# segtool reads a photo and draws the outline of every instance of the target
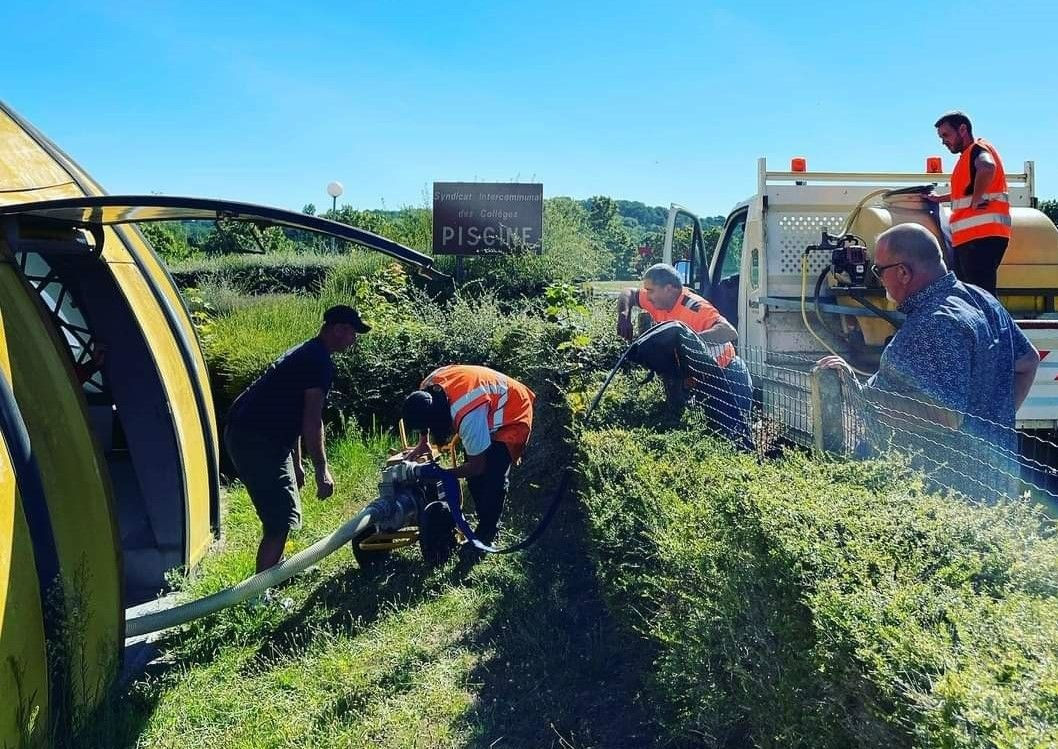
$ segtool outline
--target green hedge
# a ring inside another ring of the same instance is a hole
[[[526,303],[520,312],[511,313],[494,297],[488,294],[474,297],[460,296],[438,303],[412,288],[399,269],[392,268],[368,280],[334,273],[318,297],[292,296],[265,297],[233,308],[210,323],[205,339],[211,365],[221,389],[218,399],[222,405],[229,402],[283,351],[317,333],[323,310],[339,301],[360,306],[373,330],[359,339],[357,348],[336,357],[336,379],[329,401],[332,417],[354,418],[362,424],[395,425],[403,398],[435,367],[453,363],[482,364],[501,370],[539,391],[582,386],[580,374],[590,373],[614,359],[619,343],[614,331],[612,306],[604,304],[560,322],[549,321],[541,304]],[[586,340],[566,349],[571,338],[582,333]]]
[[[1026,506],[982,507],[924,493],[918,480],[898,463],[829,463],[795,455],[764,466],[690,430],[659,434],[641,430],[606,430],[587,433],[580,445],[582,487],[599,575],[613,610],[644,637],[655,665],[649,698],[671,739],[702,738],[707,745],[804,746],[1052,746],[1058,743],[1058,548],[1051,525]]]
[[[383,255],[373,252],[355,250],[342,254],[271,254],[263,255],[245,254],[202,257],[170,264],[170,272],[180,289],[223,287],[247,295],[298,293],[318,293],[330,275],[336,273],[358,276],[366,276],[376,272],[391,261]]]

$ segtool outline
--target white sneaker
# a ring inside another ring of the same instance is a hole
[[[267,588],[264,592],[250,599],[249,603],[252,609],[257,610],[277,606],[285,611],[290,611],[294,605],[293,599],[289,597],[279,597],[272,588]]]

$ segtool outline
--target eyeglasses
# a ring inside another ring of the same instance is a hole
[[[905,261],[880,266],[876,264],[871,264],[871,271],[875,277],[881,280],[884,271],[897,266],[906,265]]]

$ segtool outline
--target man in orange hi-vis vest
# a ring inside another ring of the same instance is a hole
[[[737,331],[708,300],[684,288],[680,275],[673,265],[658,263],[645,270],[640,288],[625,289],[618,297],[618,334],[627,340],[633,339],[631,309],[637,307],[648,313],[655,324],[674,320],[686,324],[712,352],[712,357],[721,374],[716,379],[697,383],[698,390],[708,396],[705,405],[712,424],[736,443],[749,445],[748,417],[752,404],[752,380],[745,362],[737,355],[733,343],[738,337]],[[662,376],[667,402],[677,411],[681,411],[688,396],[686,382],[681,379]]]
[[[945,114],[934,124],[941,141],[951,152],[960,155],[952,173],[950,194],[926,196],[934,202],[951,202],[950,229],[954,255],[952,268],[959,280],[975,285],[994,295],[996,291],[996,275],[1011,236],[1010,202],[1003,164],[995,147],[983,139],[973,137],[971,121],[963,112],[953,111]]]
[[[438,368],[424,379],[419,389],[407,396],[403,405],[402,416],[406,427],[420,432],[420,441],[405,457],[408,461],[429,453],[429,443],[445,445],[457,434],[466,455],[466,461],[451,471],[456,478],[465,478],[476,507],[478,519],[475,536],[485,544],[491,544],[496,535],[508,489],[510,466],[520,460],[532,431],[534,392],[515,379],[487,367],[471,365],[449,365]]]

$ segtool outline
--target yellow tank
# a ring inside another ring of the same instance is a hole
[[[1012,236],[998,273],[999,299],[1014,316],[1033,316],[1049,311],[1046,293],[1031,293],[1058,290],[1058,229],[1046,215],[1035,209],[1024,207],[1011,207]],[[903,223],[918,223],[933,233],[944,247],[945,240],[940,228],[930,211],[928,202],[916,194],[896,194],[883,197],[882,206],[865,206],[854,215],[849,231],[864,240],[871,255],[878,235],[892,226]],[[869,320],[861,318],[858,323],[864,330],[865,340],[872,345],[884,345],[885,340],[894,330],[886,323],[876,318]],[[887,301],[883,306],[892,307]]]

